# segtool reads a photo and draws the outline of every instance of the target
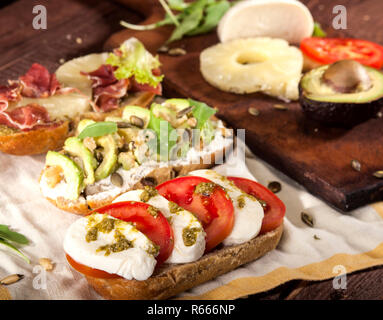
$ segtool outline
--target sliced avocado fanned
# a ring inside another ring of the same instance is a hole
[[[128,106],[124,107],[122,118],[130,123],[135,126],[143,129],[147,128],[150,118],[150,113],[148,109],[142,107],[136,106]]]
[[[300,103],[305,114],[309,118],[329,125],[350,127],[366,120],[376,115],[376,114],[383,105],[383,74],[379,71],[375,69],[360,65],[353,61],[345,60],[330,65],[326,65],[312,70],[303,76],[300,83]]]
[[[117,144],[112,135],[109,135],[97,138],[96,143],[103,148],[103,159],[101,163],[95,172],[95,177],[96,181],[102,180],[110,175],[116,168],[118,157],[118,149]]]
[[[67,184],[68,185],[67,190],[66,198],[70,200],[78,200],[79,196],[83,189],[84,185],[83,186],[84,175],[82,169],[72,160],[68,157],[62,154],[52,151],[48,151],[46,158],[46,166],[56,166],[60,167],[63,171],[64,177]]]
[[[75,156],[80,158],[82,162],[86,177],[84,180],[84,184],[87,185],[93,184],[95,181],[95,176],[94,171],[97,167],[98,163],[90,150],[84,146],[81,140],[75,137],[70,137],[65,141],[64,150],[70,154],[70,155]]]

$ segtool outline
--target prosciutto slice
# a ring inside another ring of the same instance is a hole
[[[48,70],[43,66],[37,63],[34,63],[24,76],[19,77],[19,80],[22,86],[22,90],[21,94],[25,97],[36,98],[45,98],[54,95],[56,91],[60,89],[60,84],[57,79],[55,74],[50,74]]]
[[[37,104],[28,104],[28,105],[16,108],[11,111],[4,111],[0,113],[0,124],[6,125],[11,128],[18,129],[24,131],[30,130],[38,126],[44,125],[44,126],[52,124],[49,117],[47,110],[43,107]]]
[[[21,99],[21,88],[19,84],[20,83],[14,82],[7,86],[0,86],[0,112],[2,112],[8,108],[9,102],[13,101],[17,101]]]

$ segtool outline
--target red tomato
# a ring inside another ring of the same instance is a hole
[[[143,233],[156,244],[160,246],[160,251],[157,257],[157,266],[168,259],[173,249],[174,245],[174,240],[173,231],[169,223],[160,211],[156,218],[147,211],[150,205],[141,202],[128,201],[124,202],[120,202],[111,204],[93,211],[98,213],[107,214],[121,220],[134,223],[136,228]]]
[[[330,38],[312,37],[302,40],[300,47],[301,51],[312,60],[319,62],[322,64],[330,64],[339,60],[348,59],[352,59],[361,63],[361,64],[379,69],[383,67],[383,47],[375,43],[365,40],[346,38]]]
[[[260,234],[266,233],[270,231],[275,229],[282,224],[286,209],[284,203],[273,193],[268,189],[262,185],[254,181],[248,179],[236,177],[226,177],[230,180],[233,181],[236,186],[244,192],[257,198],[257,199],[265,201],[267,205],[264,209],[265,216],[263,220],[261,229]]]
[[[176,203],[185,209],[195,214],[202,223],[206,234],[206,252],[211,250],[219,244],[231,233],[234,223],[234,209],[231,200],[227,197],[225,192],[221,187],[217,185],[208,197],[194,192],[197,185],[203,182],[211,183],[210,180],[200,177],[189,176],[174,179],[157,186],[158,192],[168,200]]]
[[[92,268],[85,265],[79,263],[74,260],[67,254],[66,253],[66,257],[69,264],[76,270],[81,273],[85,275],[90,276],[97,278],[109,279],[113,278],[117,278],[121,277],[116,274],[111,274],[101,270]]]

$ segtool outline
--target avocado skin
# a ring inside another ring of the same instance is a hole
[[[375,100],[364,103],[338,103],[313,100],[309,99],[303,94],[303,90],[301,86],[299,86],[299,101],[303,111],[306,116],[311,119],[322,123],[329,126],[350,128],[367,120],[375,116],[383,106],[383,97]]]

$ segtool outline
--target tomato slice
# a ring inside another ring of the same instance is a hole
[[[235,177],[226,177],[230,180],[233,181],[236,186],[244,192],[266,202],[266,207],[264,207],[264,213],[265,215],[263,220],[261,229],[260,234],[266,233],[275,229],[282,224],[286,209],[284,203],[273,193],[268,189],[262,185],[254,181],[245,178]]]
[[[90,276],[97,278],[110,279],[115,278],[119,278],[121,277],[116,274],[111,274],[107,272],[97,269],[92,268],[77,262],[71,257],[67,254],[66,253],[66,258],[69,264],[76,270],[81,273],[85,275]]]
[[[194,192],[197,185],[201,183],[213,183],[209,180],[201,177],[188,176],[186,177],[180,177],[166,182],[156,187],[158,192],[168,200],[174,202],[180,206],[196,215],[203,225],[206,233],[206,252],[210,251],[219,244],[231,233],[234,223],[234,209],[231,200],[227,197],[225,192],[221,187],[217,185],[208,196],[200,194]]]
[[[300,47],[301,51],[311,59],[322,64],[330,64],[339,60],[348,59],[352,59],[364,65],[379,69],[383,67],[383,47],[380,45],[369,41],[357,39],[345,38],[330,38],[311,37],[302,40]]]
[[[107,214],[121,220],[134,223],[136,228],[147,236],[152,241],[161,248],[158,255],[156,258],[157,262],[157,266],[167,260],[173,250],[174,244],[174,240],[173,231],[169,223],[165,217],[161,212],[158,212],[157,216],[155,217],[149,213],[148,208],[151,206],[146,203],[130,201],[120,202],[111,204],[98,209],[93,212],[104,214]]]

